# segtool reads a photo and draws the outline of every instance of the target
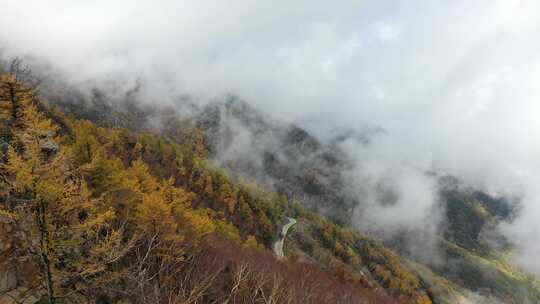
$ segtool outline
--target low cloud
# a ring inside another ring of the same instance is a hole
[[[540,39],[539,2],[532,0],[489,0],[440,2],[412,1],[341,1],[337,4],[323,1],[274,1],[266,3],[248,0],[232,1],[137,1],[3,0],[0,15],[0,48],[4,56],[25,56],[72,86],[83,88],[97,86],[119,94],[141,84],[138,98],[149,106],[174,105],[178,97],[188,95],[197,103],[206,103],[213,98],[233,93],[273,116],[299,124],[322,136],[335,127],[357,130],[370,126],[382,126],[387,132],[368,148],[349,148],[351,159],[358,159],[358,170],[350,173],[360,192],[364,183],[380,190],[391,201],[385,207],[370,203],[378,193],[365,193],[368,208],[376,212],[373,222],[396,226],[439,221],[434,209],[433,180],[422,173],[431,170],[443,170],[474,186],[503,195],[523,196],[521,216],[503,229],[517,244],[521,255],[516,259],[529,270],[540,273],[540,265],[534,257],[538,255],[540,211],[537,189],[540,178],[540,101]],[[248,139],[241,137],[239,144],[251,145]]]

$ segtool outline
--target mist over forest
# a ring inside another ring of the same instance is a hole
[[[324,271],[334,267],[325,254],[351,265],[353,274],[370,272],[367,281],[379,284],[389,297],[397,301],[428,299],[433,303],[535,303],[540,300],[540,187],[540,39],[539,3],[535,1],[368,1],[275,1],[268,3],[244,0],[234,1],[71,1],[3,0],[0,12],[0,74],[5,76],[5,100],[16,100],[7,88],[17,85],[31,87],[48,116],[61,130],[58,135],[73,134],[73,139],[54,142],[70,148],[80,134],[90,134],[106,148],[94,147],[87,161],[69,160],[81,168],[81,177],[100,199],[115,195],[118,185],[99,192],[86,171],[96,155],[118,157],[128,170],[137,157],[145,161],[157,179],[175,178],[174,186],[196,193],[191,207],[215,210],[218,219],[239,228],[239,240],[251,236],[269,251],[278,237],[292,244],[284,251],[302,262],[320,266]],[[357,265],[352,256],[362,256],[362,249],[350,238],[314,229],[320,227],[341,227],[367,235],[404,260],[400,263],[420,280],[414,292],[395,291],[389,281],[398,274],[381,275],[370,258]],[[286,207],[269,213],[272,224],[247,221],[265,208],[251,206],[254,215],[247,217],[236,216],[244,183],[255,183],[261,191],[282,197],[273,205],[300,206],[333,224],[327,224]],[[119,136],[126,147],[118,148],[114,135],[102,135],[99,128],[118,130],[162,138],[158,155],[171,144],[175,160],[166,166],[167,158],[133,153],[136,141],[146,148],[152,140]],[[3,162],[10,163],[9,146],[23,156],[23,142],[14,144],[20,123],[6,119],[6,140],[1,141]],[[289,239],[277,232],[292,217],[300,220]],[[89,120],[97,130],[62,121]],[[5,181],[12,181],[18,173],[4,169]],[[216,207],[213,200],[226,202],[226,207]],[[1,190],[13,197],[18,190]],[[26,79],[9,78],[20,73]],[[25,115],[12,114],[14,121]],[[22,66],[32,70],[22,74]]]

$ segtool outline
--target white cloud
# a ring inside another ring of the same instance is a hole
[[[144,81],[148,102],[159,102],[175,94],[188,93],[203,99],[232,92],[275,115],[300,121],[309,121],[321,130],[344,126],[354,128],[372,124],[383,126],[389,132],[377,145],[388,151],[383,159],[390,164],[405,162],[424,169],[436,166],[475,184],[504,193],[519,191],[526,194],[523,224],[511,232],[521,245],[524,255],[537,252],[540,239],[531,223],[540,222],[535,181],[540,180],[540,56],[540,2],[534,0],[382,1],[259,1],[249,0],[227,1],[150,1],[2,0],[0,14],[0,47],[9,55],[31,55],[49,61],[75,85],[117,79],[132,83],[136,78]]]

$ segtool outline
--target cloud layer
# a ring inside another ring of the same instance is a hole
[[[378,158],[369,169],[379,172],[396,166],[406,168],[393,171],[398,176],[409,173],[413,167],[420,170],[441,169],[494,193],[523,195],[524,201],[523,216],[506,229],[521,248],[523,264],[540,273],[540,264],[531,262],[540,250],[540,194],[537,190],[540,180],[540,21],[537,17],[540,3],[534,0],[382,1],[271,1],[240,0],[236,1],[142,1],[3,0],[0,15],[0,49],[7,55],[28,55],[51,63],[59,74],[75,85],[97,84],[143,82],[147,103],[169,103],[174,95],[190,94],[200,101],[232,92],[274,116],[295,121],[322,135],[336,127],[358,129],[371,125],[383,126],[388,133],[377,137],[368,156]],[[397,183],[403,194],[399,208],[415,202],[419,212],[411,217],[423,215],[433,204],[428,189],[431,182],[413,174],[411,180]]]

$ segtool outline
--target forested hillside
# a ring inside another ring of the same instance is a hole
[[[449,177],[441,177],[439,188],[447,225],[439,234],[437,245],[444,257],[442,264],[415,260],[399,237],[386,238],[375,231],[360,231],[351,224],[351,212],[363,202],[348,196],[346,178],[342,173],[349,161],[336,145],[325,145],[298,126],[280,125],[237,100],[193,110],[188,117],[159,113],[140,107],[127,96],[121,109],[107,104],[107,96],[95,91],[92,102],[87,103],[84,96],[45,84],[40,87],[17,60],[0,77],[1,166],[0,201],[0,290],[2,303],[416,303],[488,303],[496,299],[508,303],[533,303],[540,297],[538,280],[507,264],[505,257],[511,247],[501,235],[488,235],[500,220],[512,218],[513,204],[467,187]],[[231,121],[266,141],[252,143],[263,162],[228,157],[224,159],[217,155],[238,143]],[[279,259],[271,253],[275,242],[283,236],[285,259]],[[289,217],[297,221],[286,236],[279,234]],[[161,128],[146,122],[160,118]]]
[[[25,85],[20,71],[1,75],[0,92],[2,131],[1,235],[2,301],[9,303],[32,303],[38,301],[53,303],[93,302],[102,303],[319,303],[430,303],[425,289],[416,275],[405,268],[400,258],[376,241],[335,225],[283,196],[269,192],[246,180],[231,180],[224,171],[212,166],[206,159],[207,152],[201,132],[194,126],[184,130],[186,137],[180,145],[153,133],[135,133],[123,128],[98,127],[89,121],[66,116],[58,109],[44,106],[33,89]],[[286,216],[298,218],[312,227],[314,240],[325,252],[326,262],[278,261],[269,251]],[[369,276],[356,270],[366,266],[370,271]]]
[[[540,304],[540,82],[540,0],[368,1],[276,0],[272,1],[158,0],[67,0],[45,1],[0,0],[0,304],[96,303],[265,304],[297,303]]]

